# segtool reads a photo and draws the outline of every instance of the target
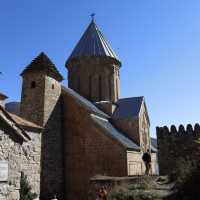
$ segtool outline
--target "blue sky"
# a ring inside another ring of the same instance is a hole
[[[90,22],[89,16],[92,12],[96,12],[96,22],[111,45],[122,61],[121,76],[121,97],[140,96],[145,96],[146,102],[148,107],[151,123],[151,134],[155,136],[155,127],[158,126],[176,124],[174,125],[199,122],[200,114],[200,14],[200,0],[194,0],[189,1],[185,0],[127,0],[123,1],[111,0],[59,0],[55,1],[45,0],[0,0],[0,70],[4,75],[0,77],[0,91],[9,96],[9,101],[19,101],[21,93],[21,78],[19,74],[30,62],[35,57],[43,50],[52,60],[66,79],[67,79],[67,73],[64,64],[67,58],[75,45]],[[67,86],[67,80],[62,83]]]

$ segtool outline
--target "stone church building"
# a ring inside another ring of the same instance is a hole
[[[116,176],[118,177],[125,176],[140,175],[144,174],[144,165],[141,158],[143,153],[148,149],[151,149],[153,162],[152,167],[152,173],[156,175],[156,150],[151,146],[149,129],[150,123],[147,108],[143,97],[120,98],[120,74],[121,62],[112,49],[93,20],[92,20],[88,27],[69,57],[66,62],[66,67],[68,70],[68,87],[65,87],[61,84],[63,77],[49,58],[43,52],[37,57],[22,71],[21,75],[23,80],[22,86],[21,103],[4,103],[6,96],[0,93],[0,167],[3,173],[0,173],[0,197],[7,199],[18,199],[20,187],[20,177],[22,172],[27,176],[33,191],[39,195],[41,200],[49,200],[56,194],[58,199],[75,200],[82,200],[87,199],[85,194],[87,193],[90,179],[96,175]]]

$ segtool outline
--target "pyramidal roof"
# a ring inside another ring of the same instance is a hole
[[[118,62],[120,63],[120,61],[119,59],[112,49],[99,29],[93,19],[82,36],[78,43],[75,47],[71,54],[66,63],[68,63],[71,59],[79,57],[89,56],[93,56],[110,57],[114,59]]]
[[[53,63],[44,52],[42,52],[25,68],[21,74],[22,76],[26,73],[36,71],[43,71],[47,73],[47,75],[48,75],[54,78],[59,81],[62,81],[63,79],[62,75],[59,72],[56,67]]]

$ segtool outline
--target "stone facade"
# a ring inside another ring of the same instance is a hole
[[[115,126],[130,138],[135,142],[140,145],[142,152],[146,152],[148,148],[149,150],[150,148],[150,136],[149,127],[150,127],[147,110],[145,104],[146,103],[143,103],[140,110],[139,116],[136,118],[112,118],[112,121]]]
[[[178,129],[173,125],[172,125],[170,129],[166,126],[162,127],[157,127],[157,132],[158,152],[158,156],[159,170],[161,175],[166,175],[170,174],[173,170],[176,163],[176,161],[178,161],[181,159],[193,161],[191,160],[199,160],[199,145],[196,140],[200,138],[200,128],[199,124],[196,124],[193,129],[193,127],[189,124],[185,130],[184,125],[180,125]]]
[[[41,145],[41,134],[37,132],[28,132],[31,139],[29,142],[21,142],[14,140],[9,136],[14,134],[12,130],[5,126],[1,122],[0,133],[0,162],[5,160],[8,164],[8,180],[4,182],[0,182],[0,197],[6,200],[19,200],[19,194],[20,184],[21,172],[24,172],[28,179],[29,183],[32,188],[32,192],[36,193],[39,197],[40,193],[40,167]],[[2,131],[2,127],[6,127],[3,129]]]
[[[141,162],[141,161],[143,154],[142,152],[128,151],[127,152],[127,160],[128,176],[143,175],[145,174],[145,166],[143,162]],[[157,154],[154,152],[152,152],[151,155],[151,169],[150,174],[153,175],[157,175],[159,174],[158,167]]]
[[[94,101],[92,102],[105,101],[116,102],[119,97],[120,93],[119,84],[119,64],[112,59],[97,57],[86,57],[79,59],[74,59],[67,64],[68,70],[68,87],[71,88],[89,100]]]
[[[139,129],[138,134],[139,134],[138,138],[140,139],[140,144],[139,142],[142,152],[146,152],[148,150],[146,149],[151,149],[151,145],[150,132],[150,123],[148,115],[148,112],[144,101],[143,101],[140,111],[138,120],[139,124]]]
[[[46,199],[51,199],[56,193],[58,198],[63,199],[64,195],[63,186],[64,184],[63,175],[64,166],[63,155],[62,116],[60,96],[61,92],[61,86],[59,82],[53,78],[49,76],[44,72],[30,72],[23,74],[22,100],[21,101],[21,116],[44,127],[42,134],[42,151],[41,166],[42,170],[41,175],[41,198],[45,200]]]
[[[32,72],[34,73],[29,73],[24,75],[23,77],[22,92],[21,96],[20,115],[21,117],[42,126],[44,125],[44,110],[45,82],[45,74],[42,72]]]
[[[89,178],[97,174],[100,174],[116,176],[127,176],[127,164],[126,149],[117,142],[111,138],[106,135],[106,133],[93,123],[91,119],[90,113],[80,105],[71,97],[65,93],[64,97],[64,125],[65,129],[64,133],[65,153],[65,173],[66,187],[65,185],[66,198],[71,200],[76,199],[80,199],[82,200],[87,199],[85,193],[87,193],[89,185]]]

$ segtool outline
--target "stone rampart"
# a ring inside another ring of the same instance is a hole
[[[190,161],[199,159],[199,155],[200,145],[197,141],[200,137],[200,125],[195,123],[194,128],[191,124],[187,124],[186,128],[182,125],[181,124],[178,128],[174,125],[172,125],[169,129],[167,126],[161,127],[157,127],[156,130],[157,134],[158,150],[158,155],[159,169],[160,175],[166,175],[171,173],[174,169],[177,161],[181,159],[186,160],[190,160]]]

